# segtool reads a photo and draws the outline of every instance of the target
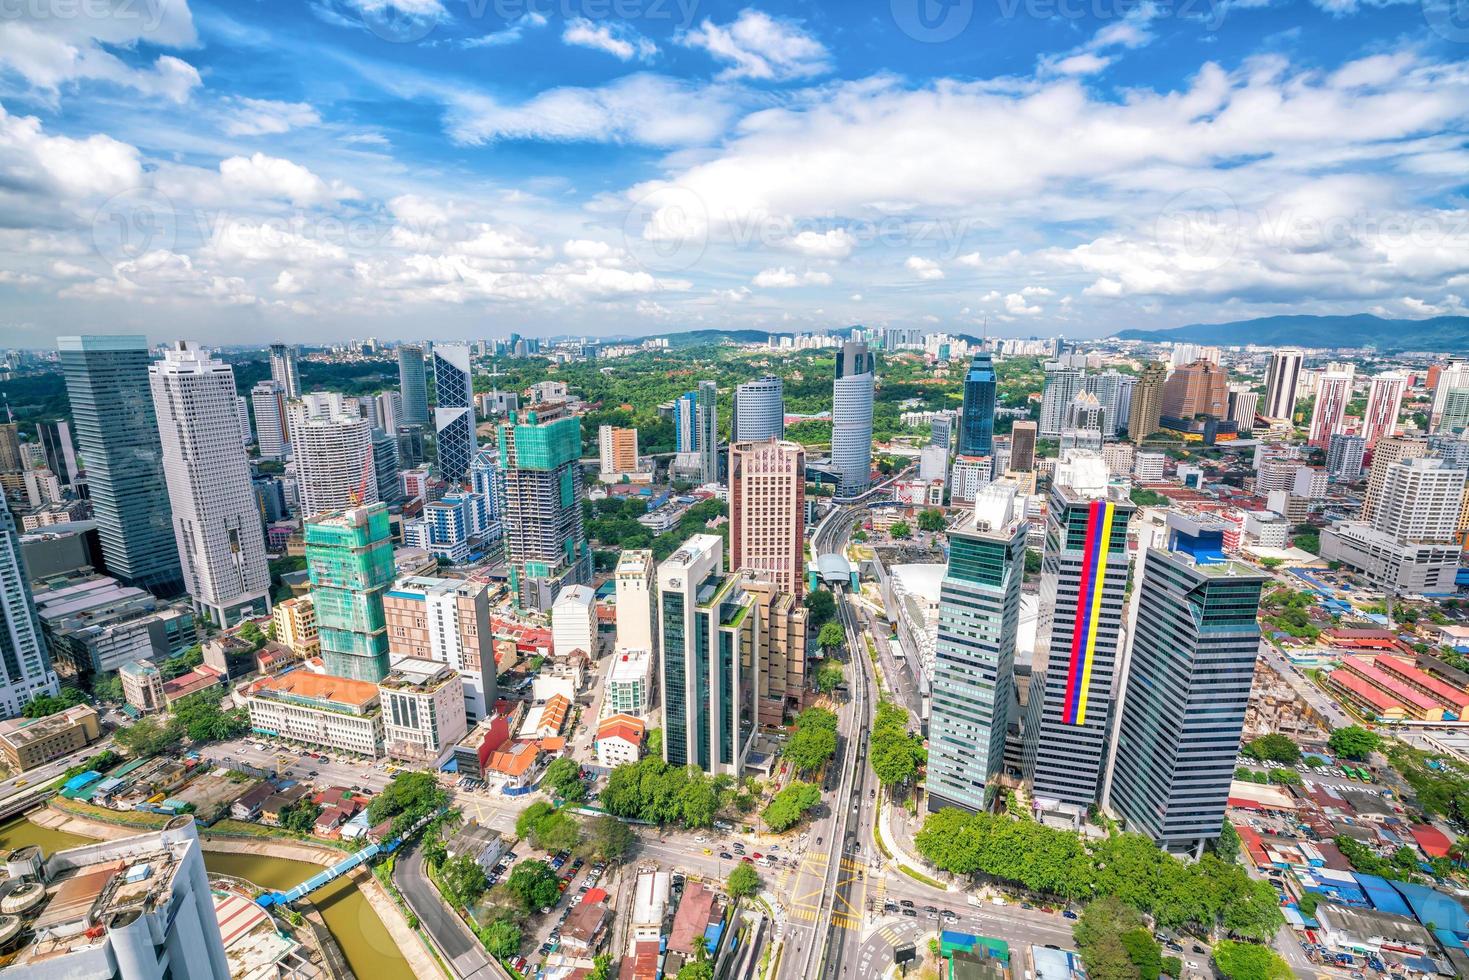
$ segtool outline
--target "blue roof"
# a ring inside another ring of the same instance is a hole
[[[1354,873],[1353,876],[1362,887],[1372,904],[1377,910],[1387,913],[1405,916],[1412,916],[1412,910],[1388,881],[1380,877],[1368,874]]]
[[[85,786],[96,780],[101,778],[101,774],[94,770],[89,770],[70,778],[63,784],[63,791],[71,790],[75,790]]]
[[[1469,936],[1469,915],[1459,901],[1451,896],[1428,887],[1404,882],[1393,882],[1392,886],[1399,892],[1409,905],[1414,916],[1423,924],[1433,923],[1440,932],[1446,930],[1462,937]]]

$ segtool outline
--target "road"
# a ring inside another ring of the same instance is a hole
[[[421,849],[415,846],[397,861],[394,879],[409,906],[442,955],[450,965],[452,975],[463,980],[485,980],[501,977],[500,971],[492,962],[484,947],[453,910],[445,903],[426,874]]]
[[[66,755],[24,772],[19,772],[0,782],[0,808],[8,807],[17,797],[33,795],[52,783],[70,767],[113,747],[112,739],[108,737]]]

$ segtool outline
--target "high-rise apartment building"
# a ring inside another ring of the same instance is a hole
[[[158,424],[149,383],[149,350],[144,336],[61,336],[57,341],[80,453],[86,464],[89,490],[104,558],[109,573],[127,583],[162,596],[178,595],[183,589],[183,576],[163,470]]]
[[[261,522],[252,487],[248,460],[240,440],[233,369],[228,364],[213,358],[193,342],[178,341],[148,370],[161,445],[163,470],[172,512],[173,528],[186,586],[197,612],[207,612],[220,627],[232,626],[241,618],[270,611],[270,581]]]
[[[1328,448],[1326,470],[1328,477],[1333,480],[1353,481],[1361,477],[1367,441],[1362,436],[1343,434],[1336,434],[1331,437]]]
[[[402,414],[402,397],[401,392],[389,391],[379,393],[373,397],[373,417],[374,427],[380,429],[389,434],[393,434],[397,432]]]
[[[1192,419],[1201,415],[1219,419],[1228,418],[1228,396],[1227,373],[1213,361],[1198,360],[1174,370],[1164,384],[1162,398],[1162,414],[1165,418]]]
[[[953,805],[976,813],[987,809],[1003,768],[1007,725],[1014,684],[1014,658],[1019,623],[1027,525],[1015,482],[1003,479],[988,485],[978,493],[974,510],[949,530],[949,561],[940,591],[938,627],[935,645],[929,737],[928,788],[931,810]]]
[[[610,475],[632,473],[638,469],[638,429],[629,427],[619,427],[604,424],[599,427],[599,472]]]
[[[13,518],[8,508],[0,504],[0,714],[7,718],[18,716],[26,704],[38,696],[58,694],[59,686],[43,636]]]
[[[1441,431],[1440,426],[1445,409],[1452,393],[1469,389],[1469,359],[1453,358],[1439,371],[1436,381],[1432,386],[1434,394],[1430,414],[1430,430],[1436,432]]]
[[[1268,418],[1289,421],[1293,419],[1299,382],[1305,354],[1299,349],[1286,348],[1272,352],[1266,374],[1266,391],[1260,414]]]
[[[394,436],[380,429],[374,428],[371,433],[372,463],[377,491],[377,499],[391,505],[401,503],[403,498],[398,461],[398,441]]]
[[[1035,421],[1022,420],[1014,422],[1012,427],[1009,470],[1016,472],[1032,472],[1035,467],[1035,458],[1037,426]]]
[[[429,412],[424,349],[422,345],[412,344],[402,344],[397,348],[402,412],[399,424],[406,426],[426,426],[429,421]]]
[[[735,442],[730,445],[729,466],[730,570],[751,572],[752,577],[773,581],[780,590],[800,597],[804,590],[805,554],[805,450],[800,444],[771,438],[760,442]]]
[[[476,449],[475,432],[475,416],[470,347],[466,344],[435,345],[433,349],[436,400],[434,415],[438,470],[441,477],[452,485],[467,482],[470,463]]]
[[[1266,574],[1224,557],[1224,522],[1168,514],[1168,547],[1144,551],[1126,675],[1122,685],[1116,747],[1105,805],[1125,821],[1127,830],[1144,833],[1168,850],[1201,853],[1203,845],[1219,836],[1232,780],[1260,642],[1257,614]]]
[[[356,404],[335,393],[310,393],[288,404],[287,411],[302,514],[308,516],[379,501],[378,480],[374,464],[371,423],[358,413]]]
[[[996,373],[991,355],[985,351],[976,352],[964,377],[962,406],[959,418],[959,455],[987,456],[993,454],[993,435],[996,392]]]
[[[1345,372],[1327,372],[1318,379],[1314,406],[1309,431],[1309,445],[1325,449],[1329,446],[1330,437],[1342,431],[1346,408],[1351,398],[1353,375]]]
[[[1445,465],[1442,460],[1430,456],[1396,462],[1387,472],[1372,526],[1403,543],[1452,541],[1457,527],[1466,475],[1464,470]]]
[[[1037,806],[1080,814],[1097,799],[1109,727],[1129,565],[1126,528],[1135,509],[1123,488],[1110,485],[1104,460],[1096,453],[1079,452],[1056,466],[1048,512],[1048,531],[1043,555],[1041,601],[1025,731],[1025,774]]]
[[[769,375],[736,386],[733,398],[730,441],[763,441],[769,438],[784,438],[783,382],[779,377]]]
[[[757,724],[777,726],[786,724],[789,715],[800,709],[806,689],[807,637],[808,611],[797,596],[782,590],[772,581],[750,578],[747,574],[742,581],[742,587],[754,603],[757,629],[756,643],[759,669],[755,671]]]
[[[1395,463],[1427,455],[1429,451],[1428,440],[1399,436],[1381,438],[1374,448],[1368,472],[1368,484],[1358,516],[1359,521],[1370,523],[1373,519],[1390,469]]]
[[[865,492],[871,485],[872,428],[875,381],[875,360],[864,342],[848,341],[841,348],[837,356],[833,390],[831,460],[839,475],[838,495],[851,496]]]
[[[321,653],[327,674],[376,683],[389,671],[389,646],[383,596],[393,581],[395,570],[387,509],[381,502],[336,512],[320,513],[307,518],[304,529],[305,555]]]
[[[278,344],[270,344],[269,353],[271,380],[280,386],[286,400],[300,398],[303,390],[300,378],[298,359],[298,350],[294,345]]]
[[[1045,364],[1045,378],[1038,432],[1041,438],[1059,439],[1065,420],[1066,409],[1085,386],[1085,373],[1082,368],[1072,367],[1066,362],[1056,361]]]
[[[1369,450],[1383,437],[1390,437],[1397,434],[1399,414],[1408,383],[1408,376],[1401,372],[1388,371],[1378,374],[1372,378],[1362,425],[1362,435]]]
[[[251,400],[254,412],[256,442],[260,457],[266,460],[282,460],[290,453],[290,438],[285,391],[279,382],[272,380],[262,380],[252,387]]]
[[[1321,558],[1343,563],[1377,587],[1394,594],[1432,594],[1453,592],[1461,553],[1457,538],[1464,501],[1466,470],[1445,465],[1443,460],[1433,457],[1413,457],[1386,466],[1371,523],[1361,521],[1337,522],[1321,533]]]
[[[614,573],[616,605],[616,627],[615,648],[650,651],[656,658],[658,648],[654,614],[656,596],[655,577],[655,565],[652,551],[644,549],[622,550]]]
[[[1135,443],[1139,443],[1159,430],[1161,426],[1163,390],[1167,377],[1167,367],[1159,361],[1150,361],[1142,369],[1132,395],[1127,429],[1129,439]]]
[[[757,640],[759,614],[752,597],[742,588],[743,574],[723,572],[722,540],[716,535],[695,534],[658,567],[660,645],[662,650],[659,686],[663,696],[664,730],[663,759],[676,766],[693,765],[711,774],[740,774],[757,730]]]
[[[393,657],[411,657],[446,664],[458,673],[462,682],[466,717],[472,725],[490,716],[497,698],[497,678],[488,585],[475,581],[414,576],[397,579],[383,597],[390,651]]]
[[[1259,395],[1243,386],[1232,386],[1229,392],[1229,419],[1235,423],[1241,433],[1248,435],[1253,428],[1258,411]]]
[[[583,476],[578,462],[581,450],[580,421],[566,413],[564,406],[550,404],[512,413],[498,426],[499,467],[504,479],[504,536],[511,591],[518,606],[548,611],[563,584],[587,584],[591,581],[592,561],[582,516]]]

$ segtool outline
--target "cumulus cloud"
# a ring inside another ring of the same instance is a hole
[[[945,274],[942,268],[932,260],[917,256],[910,256],[904,263],[905,268],[921,280],[934,281],[943,279]]]
[[[626,25],[608,22],[596,23],[583,17],[577,17],[568,21],[561,40],[568,45],[584,47],[605,52],[623,61],[637,60],[648,61],[657,53],[657,45]]]
[[[94,134],[82,139],[44,133],[39,119],[33,116],[13,116],[0,105],[0,188],[29,188],[48,191],[69,198],[83,198],[114,194],[138,186],[142,180],[142,166],[137,148],[102,134]]]
[[[836,228],[823,232],[809,230],[801,231],[790,239],[789,244],[792,249],[814,259],[844,259],[851,254],[857,243],[856,237],[848,230],[841,228]]]
[[[358,192],[338,181],[327,182],[307,168],[289,160],[257,152],[248,157],[236,156],[220,161],[219,171],[224,187],[229,191],[262,198],[281,198],[299,206],[321,205],[358,197]]]
[[[729,65],[720,77],[776,81],[811,77],[829,71],[829,53],[823,44],[804,30],[798,22],[774,18],[753,8],[745,8],[730,24],[718,25],[706,18],[698,28],[679,35],[679,42],[687,46],[707,50],[712,57]]]
[[[820,271],[807,270],[800,272],[783,267],[762,269],[752,280],[752,285],[758,288],[790,288],[803,285],[829,285],[832,281],[830,274]]]

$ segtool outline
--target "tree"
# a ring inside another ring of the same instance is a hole
[[[490,923],[479,932],[481,940],[486,949],[492,956],[503,960],[514,956],[518,953],[522,939],[521,929],[513,922],[501,919]]]
[[[907,731],[908,711],[891,702],[879,702],[869,740],[869,760],[875,774],[884,786],[904,785],[916,776],[919,757],[922,751],[921,743]]]
[[[1377,750],[1383,741],[1376,733],[1355,725],[1333,730],[1328,740],[1328,745],[1333,752],[1356,761],[1366,761],[1373,751]]]
[[[810,614],[810,619],[813,626],[820,627],[834,619],[836,614],[835,601],[831,592],[825,589],[819,588],[808,593],[805,599],[805,604]]]
[[[522,861],[514,867],[506,883],[507,890],[519,903],[524,912],[529,913],[554,903],[560,894],[556,876],[548,864],[541,860]]]
[[[778,793],[762,813],[762,817],[769,828],[776,833],[780,833],[799,822],[807,811],[816,805],[820,800],[820,789],[813,784],[797,781],[792,783]]]
[[[1277,785],[1289,785],[1298,786],[1303,784],[1303,778],[1300,773],[1293,769],[1279,768],[1273,768],[1268,771],[1268,782]]]
[[[893,523],[889,529],[889,536],[894,539],[905,539],[911,536],[911,528],[907,522],[900,520]]]
[[[828,653],[843,646],[846,640],[845,631],[839,623],[832,621],[823,625],[818,634],[818,646]]]
[[[823,709],[814,708],[805,710],[797,719],[797,730],[788,740],[782,751],[782,756],[799,770],[809,772],[817,769],[834,755],[836,747],[836,715]]]
[[[143,718],[130,726],[119,730],[114,736],[116,743],[126,750],[135,758],[147,758],[158,754],[171,745],[175,735],[152,718]]]
[[[315,804],[308,798],[302,798],[281,811],[279,819],[281,828],[291,831],[304,834],[311,834],[314,830],[316,821],[321,812],[321,807]]]
[[[1160,946],[1147,929],[1139,927],[1129,930],[1121,935],[1121,943],[1133,965],[1137,969],[1140,980],[1158,980],[1162,970],[1162,959]]]
[[[483,869],[473,857],[466,854],[447,859],[441,866],[438,873],[441,889],[447,901],[454,907],[466,908],[478,900],[488,886],[487,878]]]
[[[1222,861],[1232,864],[1238,859],[1241,849],[1241,843],[1238,833],[1228,819],[1224,819],[1220,834],[1213,844],[1213,852]]]
[[[399,775],[377,796],[373,798],[368,808],[369,822],[374,825],[392,818],[392,831],[396,836],[404,833],[413,825],[447,804],[449,796],[437,783],[432,772],[410,772]]]
[[[1293,974],[1288,964],[1268,947],[1254,944],[1223,940],[1214,944],[1212,952],[1215,967],[1226,980],[1290,980]]]
[[[713,980],[713,966],[706,960],[697,960],[684,964],[675,975],[675,980]]]
[[[1032,576],[1040,572],[1042,567],[1042,556],[1039,550],[1033,549],[1026,549],[1024,572],[1027,577]]]
[[[935,508],[930,508],[922,511],[918,517],[918,527],[925,532],[935,532],[942,531],[947,525],[942,510]]]
[[[1247,744],[1244,751],[1248,755],[1260,761],[1281,763],[1288,765],[1296,765],[1301,759],[1301,752],[1299,746],[1287,736],[1277,733],[1271,733],[1253,740]]]
[[[818,691],[824,693],[831,693],[845,681],[845,671],[841,663],[831,660],[827,660],[818,668],[815,679],[815,686]]]
[[[267,639],[266,635],[254,622],[247,620],[237,629],[237,636],[241,639],[252,644],[257,651],[264,646]]]
[[[1083,911],[1073,930],[1075,938],[1089,977],[1105,980],[1137,980],[1142,974],[1136,961],[1145,953],[1138,938],[1152,942],[1151,938],[1142,927],[1142,920],[1136,909],[1116,898],[1108,896],[1090,903]]]
[[[545,771],[542,781],[554,790],[555,794],[570,801],[581,801],[587,793],[586,784],[582,781],[580,764],[569,756],[561,756],[552,762]]]
[[[521,812],[517,818],[515,828],[517,837],[524,839],[529,839],[543,821],[556,812],[556,808],[550,803],[545,801],[537,801]]]
[[[38,718],[64,711],[85,701],[85,694],[75,687],[64,687],[58,695],[38,695],[25,705],[21,715],[26,718]]]
[[[755,894],[759,890],[761,883],[760,875],[751,864],[740,862],[730,873],[727,880],[727,890],[730,896],[736,899],[743,898]]]
[[[574,850],[580,845],[582,837],[579,822],[564,811],[557,811],[538,824],[532,832],[530,839],[534,846],[549,853],[555,853]]]
[[[125,698],[120,678],[116,672],[94,675],[91,686],[94,699],[100,702],[117,703],[123,702]]]
[[[652,757],[661,757],[663,744],[663,729],[660,727],[649,729],[645,743],[645,754]]]
[[[629,853],[635,840],[632,830],[618,818],[608,814],[603,814],[591,820],[587,828],[583,849],[594,859],[606,862],[619,861]]]

